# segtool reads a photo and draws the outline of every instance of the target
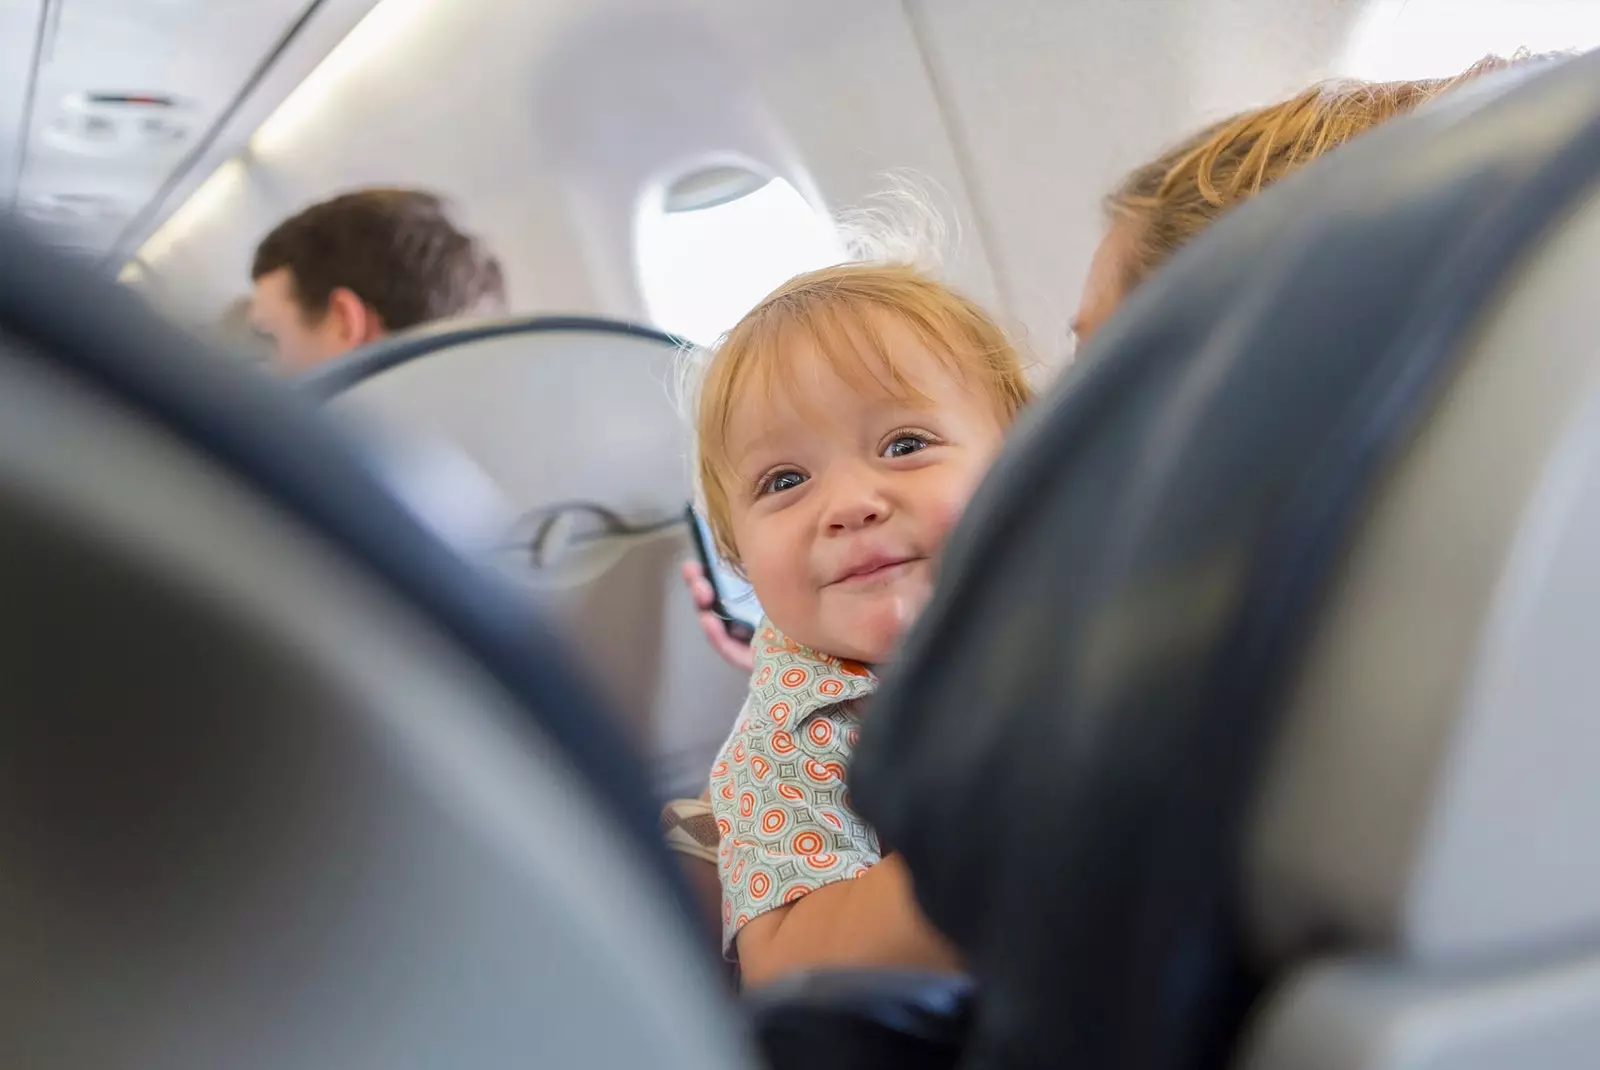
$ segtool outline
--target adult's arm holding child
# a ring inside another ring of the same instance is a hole
[[[899,854],[889,854],[858,878],[830,883],[794,902],[751,919],[737,934],[736,945],[744,983],[755,986],[788,974],[807,970],[843,967],[888,967],[958,973],[962,967],[958,955],[921,912],[914,899],[910,874]]]

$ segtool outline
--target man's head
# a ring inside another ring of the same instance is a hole
[[[258,246],[252,267],[254,286],[252,317],[255,327],[273,340],[279,365],[290,372],[305,369],[388,334],[438,319],[504,308],[504,283],[500,265],[478,240],[456,228],[439,196],[416,190],[374,188],[351,192],[311,206],[276,226]]]

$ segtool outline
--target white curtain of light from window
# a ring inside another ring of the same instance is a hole
[[[753,192],[723,204],[691,211],[663,212],[659,198],[644,204],[637,222],[636,251],[639,280],[648,313],[657,327],[703,345],[712,343],[767,294],[796,274],[845,261],[847,254],[832,221],[818,211],[787,181],[776,177]]]
[[[1521,47],[1536,52],[1592,49],[1600,45],[1600,0],[1370,0],[1351,33],[1336,73],[1369,80],[1394,80],[1456,75],[1488,53],[1509,57]]]

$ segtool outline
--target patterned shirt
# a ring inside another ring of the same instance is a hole
[[[859,876],[881,858],[878,836],[852,810],[844,779],[858,734],[857,702],[875,691],[879,682],[864,664],[823,655],[789,640],[764,619],[754,640],[755,663],[749,696],[711,771],[711,800],[718,827],[724,951],[729,954],[738,931],[753,918],[794,901],[827,884]]]

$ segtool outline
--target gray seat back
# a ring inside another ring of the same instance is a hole
[[[1273,962],[1337,938],[1336,952],[1297,963],[1266,1006],[1247,1065],[1258,1070],[1298,1067],[1444,1068],[1589,1066],[1600,1047],[1600,855],[1593,838],[1600,807],[1600,658],[1600,310],[1592,290],[1600,259],[1600,196],[1593,196],[1519,268],[1483,318],[1485,324],[1431,418],[1375,496],[1290,691],[1286,720],[1269,765],[1247,863],[1247,890],[1258,953]]]
[[[653,780],[660,794],[698,794],[742,699],[745,681],[706,644],[678,571],[694,555],[682,514],[691,496],[688,426],[675,407],[673,385],[680,343],[646,328],[600,320],[538,318],[441,327],[386,342],[323,371],[304,385],[383,440],[401,486],[426,481],[424,511],[466,538],[561,624],[651,759]]]

